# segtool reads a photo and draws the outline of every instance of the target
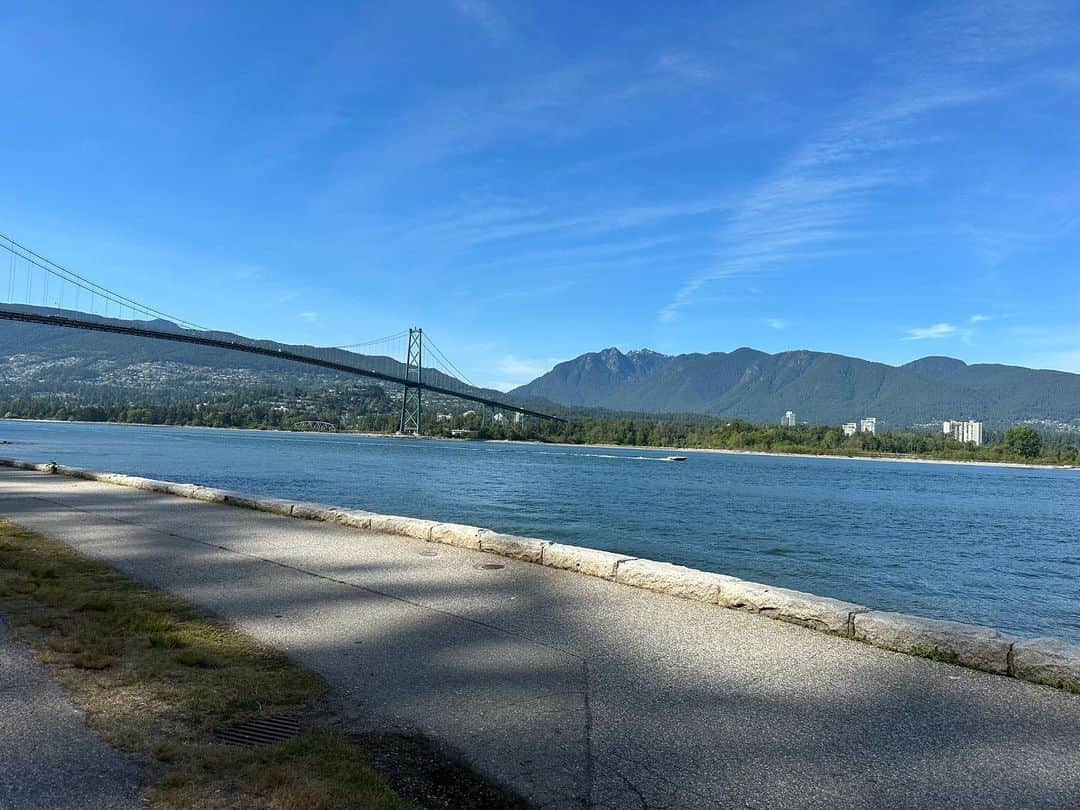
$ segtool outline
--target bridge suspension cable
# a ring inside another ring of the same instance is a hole
[[[347,344],[335,347],[344,350],[352,350],[361,348],[365,348],[395,341],[402,339],[408,335],[408,329],[387,336],[359,343]]]
[[[102,285],[51,260],[7,236],[0,234],[0,248],[9,254],[7,297],[0,305],[0,319],[174,341],[292,361],[405,386],[406,392],[410,388],[467,400],[518,413],[559,421],[557,417],[522,407],[495,392],[476,387],[445,354],[426,338],[425,344],[434,363],[415,379],[411,378],[407,345],[410,340],[410,329],[375,340],[338,347],[287,346],[268,340],[259,340],[211,330],[139,302]],[[381,346],[390,349],[384,354],[372,354],[370,350]]]
[[[10,279],[8,303],[18,303],[15,298],[16,263],[20,259],[26,263],[24,271],[27,292],[23,304],[34,305],[33,293],[34,267],[41,271],[42,306],[49,306],[55,303],[48,297],[48,286],[50,276],[60,281],[59,296],[54,302],[62,309],[65,284],[70,284],[75,292],[74,309],[79,307],[78,291],[83,291],[91,297],[87,303],[91,310],[90,314],[94,314],[96,299],[100,298],[108,318],[108,303],[112,302],[118,306],[117,315],[122,318],[125,306],[133,318],[136,312],[154,320],[165,320],[187,329],[206,331],[205,328],[143,304],[100,285],[85,277],[54,262],[4,234],[0,234],[0,246],[9,252],[11,259]]]
[[[429,337],[425,336],[424,342],[425,348],[434,354],[437,365],[441,371],[449,376],[462,380],[471,386],[475,387],[471,380],[439,349]]]

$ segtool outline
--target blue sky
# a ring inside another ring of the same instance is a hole
[[[358,342],[420,324],[475,382],[506,387],[527,381],[559,360],[612,345],[668,352],[814,348],[898,364],[928,354],[1080,371],[1080,11],[1074,3],[802,3],[510,2],[506,0],[399,0],[389,3],[238,3],[8,4],[0,24],[0,58],[6,108],[0,128],[0,230],[108,286],[192,321],[261,337],[336,345]]]

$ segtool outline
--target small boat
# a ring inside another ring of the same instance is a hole
[[[674,456],[668,456],[662,459],[666,461],[677,462],[683,462],[687,460],[687,457],[683,456],[678,456],[672,455]]]

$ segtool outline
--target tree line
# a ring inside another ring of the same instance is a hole
[[[489,414],[458,415],[446,422],[430,410],[424,413],[422,428],[426,435],[449,436],[456,427],[470,430],[475,438],[569,443],[829,455],[917,457],[951,460],[1043,463],[1080,465],[1080,433],[1042,433],[1030,426],[1015,426],[1001,432],[988,430],[986,445],[975,447],[930,431],[900,430],[844,436],[841,428],[830,426],[775,426],[696,415],[634,416],[583,416],[560,422],[533,419],[494,421]],[[260,429],[292,429],[299,421],[327,421],[342,430],[387,433],[397,430],[400,406],[378,385],[356,385],[318,392],[258,388],[245,390],[207,402],[157,402],[134,404],[117,401],[87,403],[56,395],[0,399],[0,412],[4,417]],[[295,407],[278,404],[282,401],[294,402]]]
[[[1056,464],[1080,464],[1080,434],[1044,434],[1029,426],[1015,426],[1002,432],[988,431],[989,440],[981,447],[959,442],[938,433],[912,430],[884,431],[877,434],[859,433],[846,437],[840,428],[829,426],[779,426],[755,424],[741,420],[690,423],[660,419],[634,418],[583,418],[562,423],[486,424],[480,432],[481,438],[553,441],[575,444],[607,444],[665,448],[706,449],[828,455],[919,457],[954,460],[1009,462],[1036,462]]]

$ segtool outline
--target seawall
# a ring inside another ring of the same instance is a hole
[[[252,509],[294,518],[330,522],[365,531],[373,531],[452,545],[606,579],[625,585],[757,614],[887,649],[925,657],[1080,693],[1080,647],[1050,637],[1023,639],[992,628],[876,610],[866,606],[657,561],[538,539],[504,534],[478,527],[368,512],[324,504],[278,499],[201,486],[15,459],[0,459],[0,466],[79,478],[215,503]]]

